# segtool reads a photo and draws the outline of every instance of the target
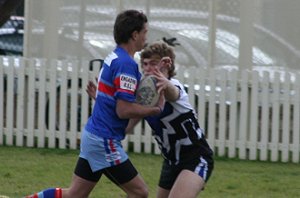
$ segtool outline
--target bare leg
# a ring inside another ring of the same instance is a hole
[[[169,197],[170,198],[183,198],[181,197],[188,198],[195,198],[199,193],[201,191],[205,184],[205,181],[200,176],[193,172],[188,170],[183,170],[178,176],[170,192]]]
[[[64,189],[62,191],[62,197],[65,198],[87,198],[97,183],[98,182],[92,182],[84,179],[75,175],[73,175],[73,176],[70,188]]]
[[[168,198],[170,192],[171,191],[160,187],[158,187],[157,196],[157,198]]]
[[[138,175],[128,182],[121,185],[120,184],[120,188],[124,190],[127,193],[128,197],[129,198],[144,198],[148,197],[148,190],[146,185],[142,178]]]

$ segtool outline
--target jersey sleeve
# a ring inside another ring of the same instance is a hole
[[[135,93],[139,83],[141,75],[138,70],[138,65],[135,63],[128,61],[130,62],[121,63],[116,69],[114,81],[114,86],[116,89],[115,95],[114,96],[115,98],[125,100],[129,102],[134,102],[136,98]]]

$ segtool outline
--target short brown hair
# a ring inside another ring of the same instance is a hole
[[[140,32],[145,26],[145,25],[148,21],[148,20],[145,14],[139,11],[135,10],[126,10],[120,13],[119,13],[115,21],[114,28],[114,37],[116,44],[118,44],[127,43],[132,36],[132,33],[135,31]]]
[[[169,69],[168,73],[170,78],[176,75],[174,62],[175,60],[175,54],[173,48],[164,42],[162,41],[157,41],[145,47],[141,53],[141,61],[146,58],[152,58],[157,57],[160,59],[164,57],[169,57],[172,61],[171,67]]]

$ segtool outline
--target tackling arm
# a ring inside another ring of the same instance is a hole
[[[161,113],[165,103],[165,98],[163,94],[160,94],[160,97],[158,102],[156,106],[152,107],[149,107],[141,105],[137,103],[134,103],[119,99],[117,101],[117,105],[116,112],[118,116],[122,119],[139,118],[147,117],[148,116],[157,115]]]

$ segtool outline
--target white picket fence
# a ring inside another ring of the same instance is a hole
[[[288,73],[283,76],[277,73],[271,75],[267,72],[260,74],[255,71],[233,71],[197,68],[181,68],[177,72],[177,78],[186,85],[190,97],[190,101],[197,111],[200,125],[205,129],[208,142],[214,150],[217,156],[255,160],[264,160],[299,163],[300,149],[300,89],[299,85],[300,79],[299,75],[292,76]],[[80,141],[81,129],[84,125],[92,108],[93,103],[85,92],[85,88],[89,79],[93,80],[98,73],[99,67],[95,66],[92,71],[88,66],[88,61],[74,62],[51,60],[0,57],[0,145],[7,145],[48,148],[77,149]],[[142,121],[134,130],[134,134],[127,136],[123,143],[124,148],[136,152],[152,153],[159,154],[159,149],[152,135],[151,128]]]

